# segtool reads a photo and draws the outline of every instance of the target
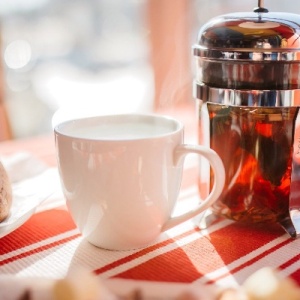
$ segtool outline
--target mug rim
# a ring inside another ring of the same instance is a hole
[[[128,141],[145,140],[149,140],[159,138],[163,138],[177,133],[183,130],[184,126],[182,122],[175,118],[171,116],[152,113],[125,113],[123,114],[117,114],[101,115],[91,116],[73,119],[64,121],[56,125],[53,130],[56,135],[73,139],[77,139],[91,141],[105,141],[109,142],[120,141]],[[122,120],[130,119],[136,120],[139,118],[152,120],[156,120],[167,123],[173,122],[174,127],[167,132],[162,133],[158,133],[154,135],[149,136],[133,137],[114,138],[104,137],[86,137],[82,135],[72,133],[65,131],[65,127],[71,126],[79,123],[95,122],[100,119],[103,120],[113,120],[117,119]]]

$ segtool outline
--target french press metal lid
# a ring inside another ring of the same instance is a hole
[[[232,13],[215,17],[202,26],[198,34],[198,41],[193,47],[193,53],[197,61],[196,76],[194,86],[194,96],[204,101],[216,101],[215,99],[225,88],[230,95],[230,105],[275,106],[294,106],[296,99],[291,95],[290,90],[300,89],[300,15],[281,12],[270,12],[262,6],[264,1],[260,0],[252,12]],[[244,94],[252,91],[265,92],[264,102],[248,103]],[[274,92],[277,96],[274,103]],[[270,104],[269,98],[273,99]]]

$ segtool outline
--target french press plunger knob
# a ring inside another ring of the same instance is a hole
[[[268,11],[268,9],[264,8],[264,1],[262,0],[258,0],[258,7],[254,8],[254,12],[259,13],[267,13]]]

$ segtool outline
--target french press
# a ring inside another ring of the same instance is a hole
[[[260,223],[279,222],[293,238],[300,235],[300,58],[300,15],[280,12],[270,12],[265,8],[262,1],[258,1],[258,6],[251,12],[226,14],[213,18],[200,28],[197,43],[192,47],[196,62],[196,71],[194,83],[194,96],[197,102],[199,137],[199,143],[210,147],[218,153],[224,164],[226,172],[226,183],[222,194],[212,208],[215,214],[243,223]],[[199,178],[200,195],[207,195],[214,181],[214,175],[206,159],[200,159]]]

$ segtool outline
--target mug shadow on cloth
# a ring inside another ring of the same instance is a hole
[[[78,246],[75,252],[72,260],[70,264],[69,272],[76,271],[79,267],[91,270],[102,279],[115,278],[141,280],[169,282],[175,281],[182,282],[191,282],[200,275],[190,262],[187,254],[177,245],[175,240],[169,237],[167,233],[162,233],[158,239],[153,243],[143,248],[132,250],[119,251],[102,249],[95,246],[83,239]],[[103,258],[105,256],[105,262]]]

